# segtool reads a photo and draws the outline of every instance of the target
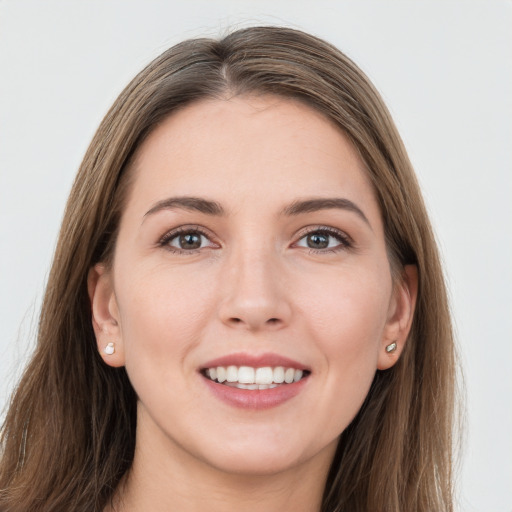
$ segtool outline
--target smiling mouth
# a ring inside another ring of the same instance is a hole
[[[311,373],[307,370],[303,370],[290,367],[277,366],[273,367],[268,366],[255,368],[248,366],[237,366],[232,365],[207,368],[202,371],[203,376],[214,382],[239,389],[254,390],[261,390],[270,389],[297,382],[307,377]]]

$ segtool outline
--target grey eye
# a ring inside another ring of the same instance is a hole
[[[301,238],[297,244],[297,246],[312,249],[330,249],[341,246],[347,246],[346,241],[342,237],[342,235],[319,230],[311,232]]]
[[[307,244],[308,247],[317,249],[326,248],[329,246],[329,240],[330,236],[329,235],[313,233],[306,236]]]
[[[205,242],[209,241],[205,236],[199,233],[195,232],[186,232],[178,235],[169,240],[169,245],[176,248],[184,250],[192,250],[201,248]]]

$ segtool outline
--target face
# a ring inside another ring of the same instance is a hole
[[[97,339],[106,364],[125,367],[139,398],[137,442],[146,439],[155,457],[164,452],[227,472],[266,474],[319,462],[323,468],[331,461],[339,437],[361,407],[377,369],[390,367],[396,360],[409,325],[408,293],[393,285],[378,204],[359,157],[343,134],[320,114],[297,102],[273,97],[199,101],[168,118],[154,130],[141,147],[133,167],[134,179],[122,218],[112,267],[108,271],[99,264],[90,274],[90,288]],[[384,346],[398,340],[398,351],[388,355]],[[102,352],[108,341],[115,341],[115,354]]]

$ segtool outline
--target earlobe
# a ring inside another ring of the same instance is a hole
[[[103,264],[98,264],[90,269],[88,276],[88,292],[91,305],[92,323],[97,343],[97,348],[105,363],[114,367],[119,367],[124,365],[124,357],[117,303],[114,291],[111,274]]]
[[[390,368],[397,362],[402,352],[408,337],[412,324],[416,304],[418,289],[418,273],[416,265],[408,265],[404,267],[402,278],[395,286],[394,296],[390,310],[380,349],[377,368],[383,370]]]

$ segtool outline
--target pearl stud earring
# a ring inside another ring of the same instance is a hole
[[[110,355],[112,355],[115,351],[115,347],[113,342],[109,342],[104,349],[105,354]]]
[[[395,351],[397,349],[397,345],[396,341],[392,343],[388,345],[387,345],[385,349],[387,353],[391,353]]]

